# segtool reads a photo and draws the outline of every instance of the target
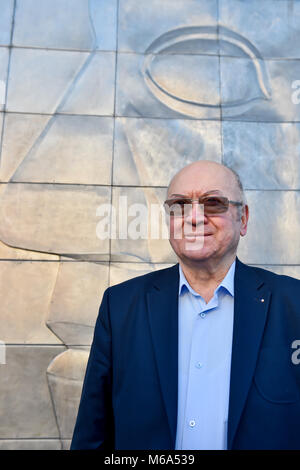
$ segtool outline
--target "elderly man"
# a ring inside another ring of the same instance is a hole
[[[300,421],[300,366],[292,361],[294,341],[300,338],[300,281],[245,265],[238,260],[236,254],[240,236],[246,235],[249,212],[239,178],[232,170],[216,162],[200,161],[186,166],[171,181],[165,206],[169,217],[171,245],[178,258],[178,265],[129,280],[106,290],[101,304],[85,378],[71,449],[300,449],[299,425]]]

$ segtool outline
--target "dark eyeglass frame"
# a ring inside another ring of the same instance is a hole
[[[182,217],[187,214],[185,214],[185,207],[190,206],[195,202],[204,206],[204,215],[214,215],[226,212],[228,209],[230,204],[236,206],[244,206],[243,202],[230,200],[226,197],[222,196],[203,196],[196,199],[185,197],[179,197],[168,199],[164,202],[164,207],[168,215],[175,217]],[[181,214],[172,214],[172,206],[175,205],[181,209]]]

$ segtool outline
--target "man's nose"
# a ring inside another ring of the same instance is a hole
[[[207,219],[204,213],[204,205],[199,203],[195,201],[194,200],[189,208],[189,210],[186,219],[186,221],[194,226],[196,226],[200,224],[203,224],[207,222]]]

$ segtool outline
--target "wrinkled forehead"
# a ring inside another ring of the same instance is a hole
[[[240,192],[236,181],[233,174],[228,170],[221,168],[211,168],[205,171],[198,170],[198,171],[184,170],[176,175],[171,182],[168,189],[168,197],[171,197],[175,195],[198,196],[209,192],[229,197],[238,197]]]

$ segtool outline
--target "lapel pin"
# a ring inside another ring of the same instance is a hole
[[[260,302],[264,302],[264,298],[259,299],[262,301]]]

